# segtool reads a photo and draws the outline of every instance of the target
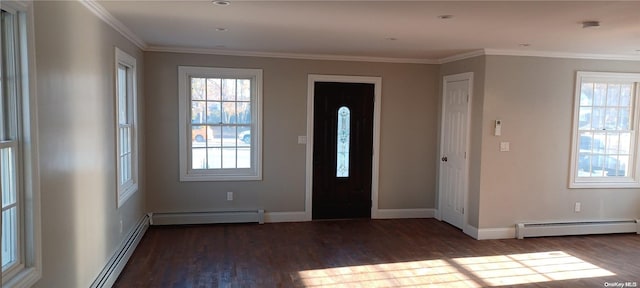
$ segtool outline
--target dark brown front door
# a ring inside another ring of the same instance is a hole
[[[374,84],[359,83],[315,82],[314,92],[313,188],[312,209],[313,219],[371,218],[371,196],[373,141]]]

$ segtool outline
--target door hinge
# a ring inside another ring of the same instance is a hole
[[[467,157],[467,152],[464,152],[464,159],[468,158]]]
[[[464,206],[462,209],[462,214],[466,213],[465,212]]]
[[[469,94],[467,94],[466,97],[466,101],[469,102]]]

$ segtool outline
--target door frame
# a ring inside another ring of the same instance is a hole
[[[370,84],[374,84],[374,99],[373,146],[371,197],[372,202],[371,213],[371,219],[378,217],[378,193],[379,171],[380,124],[381,104],[382,77],[363,76],[327,75],[313,74],[308,74],[308,81],[307,110],[307,130],[306,153],[306,181],[305,204],[305,220],[312,221],[312,204],[313,182],[313,143],[314,127],[315,83],[318,82],[362,83]]]
[[[463,195],[464,211],[462,227],[466,234],[468,229],[468,205],[469,183],[469,170],[470,158],[471,123],[472,101],[473,97],[474,73],[472,72],[463,73],[443,76],[441,101],[440,130],[440,143],[438,151],[437,164],[438,175],[437,180],[438,210],[435,217],[442,222],[442,210],[444,206],[442,194],[442,185],[441,181],[442,171],[441,158],[443,154],[445,123],[445,112],[447,87],[447,83],[467,80],[469,82],[468,89],[467,115],[466,136],[467,141],[465,146],[466,152],[464,178],[464,190]]]

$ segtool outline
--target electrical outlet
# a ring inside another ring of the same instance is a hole
[[[120,232],[122,235],[123,231],[123,221],[124,220],[120,219]]]
[[[579,213],[577,212],[581,212],[581,202],[575,202],[574,208],[574,212]]]
[[[227,192],[227,201],[232,201],[233,199],[233,192]]]

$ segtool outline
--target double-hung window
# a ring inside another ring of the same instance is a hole
[[[262,71],[257,69],[242,69],[195,67],[180,66],[178,70],[179,78],[179,93],[180,177],[181,181],[206,181],[261,180],[261,95]]]
[[[576,84],[575,105],[573,128],[573,139],[570,188],[617,188],[640,187],[640,172],[638,168],[638,116],[639,112],[638,105],[640,73],[617,73],[577,72]]]
[[[33,52],[30,48],[32,34],[30,29],[32,21],[32,3],[19,1],[3,1],[0,14],[0,143],[0,186],[2,197],[2,235],[1,239],[2,271],[2,287],[27,287],[34,284],[40,277],[41,263],[40,259],[39,181],[37,165],[37,130],[36,126],[35,97],[32,93],[32,82],[29,77],[32,65]]]
[[[116,64],[115,70],[116,88],[116,111],[117,115],[116,119],[117,133],[116,139],[117,147],[117,161],[118,207],[122,206],[122,204],[136,192],[138,188],[138,157],[137,148],[138,140],[136,104],[137,102],[136,93],[137,89],[136,84],[136,59],[131,56],[120,49],[116,48],[115,52]]]

